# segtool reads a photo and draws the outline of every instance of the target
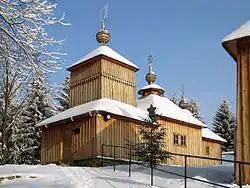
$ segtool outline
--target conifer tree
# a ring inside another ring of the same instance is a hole
[[[192,99],[188,101],[188,109],[191,113],[192,111],[193,116],[201,121],[203,121],[202,117],[200,115],[200,109],[199,105],[197,101],[193,99]]]
[[[228,101],[223,101],[223,103],[219,105],[218,109],[213,119],[213,132],[217,133],[220,137],[224,138],[227,142],[222,144],[222,150],[225,151],[233,150],[234,146],[234,133],[236,126],[236,119],[232,111],[230,111],[230,105]]]
[[[10,144],[9,159],[9,163],[22,164],[22,163],[29,164],[35,164],[39,163],[40,159],[40,154],[41,130],[35,127],[36,124],[43,120],[52,116],[56,113],[56,108],[54,103],[50,95],[50,88],[46,84],[45,78],[43,74],[37,74],[33,82],[30,84],[25,102],[24,107],[20,112],[18,119],[15,124],[11,128]]]
[[[135,150],[134,154],[138,160],[142,161],[146,163],[146,165],[151,165],[154,167],[162,162],[167,160],[170,156],[168,152],[164,150],[164,148],[165,144],[164,139],[166,135],[165,128],[163,128],[161,124],[157,123],[157,121],[159,117],[156,113],[156,108],[151,105],[150,106],[147,110],[149,114],[149,118],[147,119],[145,124],[140,125],[139,137],[141,138],[141,142],[137,144],[135,144],[133,149]]]
[[[63,111],[69,108],[69,104],[70,88],[70,77],[69,79],[68,75],[58,88],[56,98],[55,98],[59,103],[60,104],[59,111]]]
[[[177,105],[178,105],[179,101],[178,97],[176,93],[174,93],[170,99],[171,101]]]

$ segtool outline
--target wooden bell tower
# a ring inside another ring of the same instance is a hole
[[[105,24],[105,20],[107,15],[107,10],[104,10],[104,15],[101,15],[102,19],[102,24],[101,29],[97,32],[96,36],[96,40],[100,43],[99,47],[80,60],[78,62],[67,69],[70,73],[70,107],[72,107],[86,103],[95,100],[103,98],[109,98],[135,106],[136,106],[136,82],[135,73],[139,70],[138,67],[131,62],[114,51],[106,45],[110,39],[110,34],[106,28]]]
[[[238,161],[250,162],[250,31],[250,21],[249,21],[232,33],[224,39],[222,44],[229,54],[233,57],[237,64],[237,123],[235,143],[235,159]],[[235,164],[235,180],[238,184],[242,182],[243,185],[250,184],[250,165],[243,165]],[[240,179],[240,173],[241,175],[241,181]]]

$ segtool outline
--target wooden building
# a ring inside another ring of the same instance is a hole
[[[250,31],[250,20],[243,25],[224,39],[222,45],[226,50],[233,58],[237,63],[237,120],[236,135],[235,156],[235,160],[240,161],[246,162],[250,163],[250,104],[249,106],[250,100]],[[241,165],[241,167],[237,164],[235,167],[235,177],[236,183],[240,183],[240,172],[242,176],[241,180],[242,184],[250,184],[250,165]]]
[[[163,124],[167,131],[166,142],[166,150],[171,152],[194,155],[221,158],[221,143],[225,141],[208,129],[206,125],[197,119],[193,117],[192,113],[187,109],[187,104],[184,95],[179,105],[174,104],[171,100],[164,96],[164,89],[155,83],[156,79],[156,75],[152,69],[152,56],[149,57],[149,71],[146,76],[147,85],[138,91],[140,97],[136,101],[136,83],[135,74],[139,69],[137,66],[105,45],[110,39],[110,35],[104,26],[96,34],[97,41],[102,45],[81,59],[75,64],[68,68],[70,72],[70,104],[71,108],[39,123],[37,126],[42,127],[42,137],[41,158],[42,164],[63,161],[61,162],[68,163],[74,160],[82,160],[91,157],[97,157],[101,155],[102,149],[102,144],[108,144],[122,146],[127,144],[128,140],[134,143],[139,142],[138,133],[139,127],[147,116],[147,108],[152,104],[157,108],[157,112],[161,115],[160,123]],[[192,166],[209,165],[214,165],[219,162],[192,158],[188,158],[188,165]],[[184,165],[184,158],[173,156],[173,160],[168,161],[169,164],[178,165]],[[126,151],[117,148],[116,157],[124,158],[128,157]],[[113,151],[109,148],[104,148],[104,155],[111,155]]]

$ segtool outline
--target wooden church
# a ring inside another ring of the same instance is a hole
[[[191,112],[187,108],[187,103],[183,95],[179,105],[175,104],[164,95],[164,89],[155,83],[156,79],[156,75],[152,69],[152,58],[149,58],[149,71],[146,75],[147,85],[138,91],[140,97],[136,100],[136,79],[135,75],[139,68],[133,63],[110,48],[106,45],[110,39],[110,34],[103,23],[101,29],[96,33],[96,38],[100,45],[99,47],[88,54],[67,69],[70,73],[70,109],[60,113],[39,123],[37,126],[42,128],[41,164],[62,162],[67,163],[71,161],[97,157],[101,155],[102,144],[107,144],[120,146],[124,146],[128,144],[128,140],[134,143],[139,142],[138,133],[139,127],[148,115],[146,110],[151,104],[157,108],[157,112],[160,116],[160,122],[166,129],[167,134],[165,138],[166,144],[166,150],[171,152],[185,154],[221,158],[221,143],[226,141],[207,128],[204,123],[193,117]],[[192,159],[188,159],[188,166],[214,165],[220,162],[210,160]],[[183,165],[184,161],[183,157],[173,156],[173,160],[168,160],[167,164],[174,165]],[[116,149],[116,157],[124,158],[126,154],[123,150]],[[105,155],[111,154],[112,150],[105,148]]]

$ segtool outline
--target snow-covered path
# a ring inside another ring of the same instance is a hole
[[[80,167],[64,167],[53,165],[45,165],[43,166],[39,165],[35,166],[21,165],[6,165],[4,166],[0,166],[0,177],[2,177],[17,175],[23,176],[19,179],[11,180],[4,180],[0,186],[4,188],[14,188],[18,187],[33,188],[42,188],[46,187],[51,188],[120,188],[145,188],[150,187],[150,173],[149,169],[142,167],[136,165],[132,166],[132,177],[128,177],[128,166],[118,166],[116,172],[113,171],[113,167],[100,168]],[[191,176],[208,181],[212,181],[232,187],[238,187],[231,184],[233,170],[232,166],[218,166],[216,167],[205,167],[189,168],[187,173]],[[163,188],[167,187],[170,188],[184,187],[184,182],[183,178],[157,171],[154,171],[154,187]],[[188,188],[206,188],[217,187],[206,184],[190,180],[188,180]],[[165,166],[164,169],[172,171],[176,173],[183,173],[183,168],[175,166]],[[30,178],[30,176],[38,176],[38,178]]]

